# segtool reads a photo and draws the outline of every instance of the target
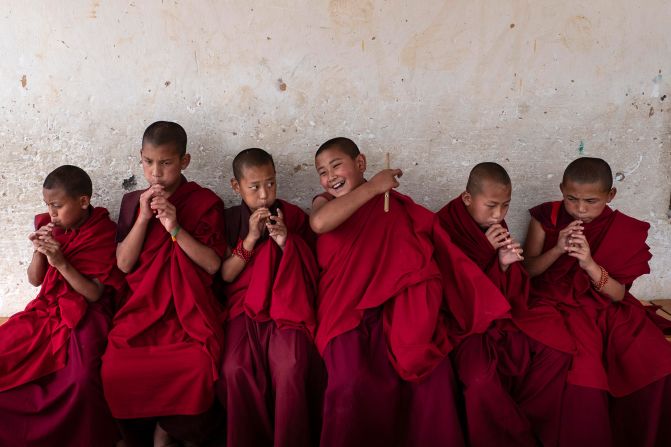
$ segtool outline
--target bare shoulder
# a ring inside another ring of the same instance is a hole
[[[540,255],[542,250],[545,239],[545,232],[539,221],[532,217],[529,224],[524,246],[524,251],[527,256],[536,256]]]

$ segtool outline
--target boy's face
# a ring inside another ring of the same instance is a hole
[[[231,179],[231,184],[235,192],[239,194],[244,202],[252,212],[260,208],[267,208],[273,205],[276,199],[276,175],[275,170],[271,164],[257,166],[243,166],[240,180]]]
[[[604,191],[604,187],[600,182],[590,183],[579,183],[568,180],[560,185],[560,189],[563,195],[564,201],[564,205],[567,211],[574,219],[579,220],[585,223],[589,223],[601,214],[608,203],[615,197],[616,189],[612,188]]]
[[[366,169],[366,160],[364,154],[359,154],[354,159],[336,147],[324,151],[315,158],[315,165],[320,179],[320,183],[324,190],[335,197],[339,197],[344,195],[361,185],[364,181],[364,173]]]
[[[176,148],[171,144],[156,146],[146,142],[141,149],[141,155],[143,170],[145,178],[150,185],[159,184],[163,186],[166,193],[170,194],[176,190],[181,181],[181,173],[188,165],[190,161],[190,155],[186,154],[180,157]]]
[[[47,206],[51,221],[54,225],[63,229],[77,228],[85,221],[88,216],[88,209],[90,202],[90,197],[86,196],[74,197],[68,196],[63,188],[58,187],[51,189],[43,188],[43,197],[44,201]]]
[[[507,213],[511,199],[511,186],[498,183],[488,180],[484,180],[480,191],[474,194],[467,192],[462,193],[462,199],[469,213],[481,228],[486,229],[495,224],[501,223],[504,219]]]

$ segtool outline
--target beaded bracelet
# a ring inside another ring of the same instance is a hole
[[[609,275],[605,268],[601,266],[599,266],[601,273],[600,278],[598,282],[592,281],[592,284],[594,288],[597,292],[600,292],[603,288],[607,282],[609,278]]]
[[[250,262],[254,253],[254,250],[246,250],[243,245],[243,241],[241,238],[232,253],[232,254],[242,259],[246,264]]]

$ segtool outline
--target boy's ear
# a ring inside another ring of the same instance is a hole
[[[367,165],[367,161],[365,155],[360,153],[356,156],[355,161],[358,170],[363,173],[366,169]]]
[[[471,194],[467,191],[465,191],[461,194],[461,198],[465,206],[470,206],[472,202],[472,198]]]
[[[238,180],[235,178],[231,178],[230,181],[232,189],[238,194],[240,194],[240,186]]]
[[[190,155],[191,154],[187,153],[181,158],[180,163],[180,168],[181,170],[185,170],[188,166],[190,162]]]
[[[90,197],[85,195],[79,197],[79,201],[81,209],[88,209],[88,208],[90,204]]]
[[[610,190],[608,193],[607,203],[609,203],[615,198],[617,191],[618,190],[614,187],[610,189]]]

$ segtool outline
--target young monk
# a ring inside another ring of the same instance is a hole
[[[400,169],[386,169],[365,181],[366,158],[348,138],[335,138],[324,143],[316,152],[315,165],[325,192],[314,199],[310,225],[319,235],[317,243],[318,263],[321,269],[318,298],[316,344],[324,358],[328,374],[323,417],[322,446],[464,445],[455,403],[454,378],[447,354],[457,339],[473,331],[484,330],[494,318],[508,311],[509,307],[500,293],[468,258],[452,245],[446,233],[440,227],[434,214],[395,191],[390,191],[389,212],[384,211],[384,193],[399,186]],[[485,315],[485,298],[492,304]],[[452,319],[460,329],[454,331],[450,326]]]
[[[668,423],[671,418],[671,345],[648,317],[645,309],[629,292],[632,283],[640,275],[649,273],[649,249],[645,242],[649,225],[607,207],[616,194],[609,165],[600,158],[582,157],[569,164],[564,173],[560,188],[564,201],[544,203],[530,210],[532,216],[525,246],[526,264],[533,279],[530,299],[532,318],[527,324],[547,345],[572,353],[573,357],[564,399],[561,441],[563,445],[605,445],[640,446],[671,445],[671,430]],[[611,399],[609,421],[609,395]]]
[[[502,166],[491,162],[477,164],[471,171],[465,191],[437,213],[442,224],[455,244],[480,267],[509,300],[513,314],[497,320],[483,333],[469,336],[454,350],[454,357],[457,374],[464,387],[466,414],[469,444],[473,446],[536,446],[539,439],[545,447],[557,445],[558,440],[561,402],[570,356],[545,346],[522,333],[514,323],[515,317],[526,312],[529,278],[519,261],[523,260],[520,244],[511,237],[504,219],[508,211],[512,192],[510,177]]]
[[[225,328],[222,379],[218,383],[219,395],[227,410],[227,446],[299,446],[318,445],[320,407],[314,404],[320,402],[320,389],[314,379],[316,374],[323,373],[323,366],[312,340],[315,327],[314,305],[318,272],[312,249],[314,238],[307,216],[300,208],[277,198],[277,188],[275,166],[271,155],[262,149],[250,148],[242,151],[234,158],[232,188],[242,199],[241,205],[226,209],[226,237],[229,249],[221,268],[228,319]]]
[[[150,125],[143,134],[141,156],[144,175],[149,185],[147,189],[126,194],[122,200],[117,237],[117,265],[125,272],[129,291],[114,320],[103,362],[102,375],[105,394],[114,417],[119,419],[126,445],[147,445],[155,434],[155,445],[168,445],[172,438],[190,442],[202,442],[208,435],[206,428],[215,426],[214,394],[223,344],[223,310],[219,307],[211,287],[213,274],[219,271],[222,256],[226,250],[224,235],[224,204],[213,192],[187,180],[181,173],[189,165],[190,157],[186,152],[187,137],[183,128],[176,123],[160,121]]]
[[[33,246],[33,255],[28,270],[28,279],[32,285],[41,287],[37,297],[29,303],[25,310],[14,315],[0,328],[0,445],[7,447],[68,445],[73,446],[113,446],[118,438],[116,426],[103,397],[100,379],[100,359],[103,353],[112,316],[113,289],[121,286],[123,279],[115,264],[115,226],[105,208],[91,207],[92,182],[86,172],[76,166],[64,165],[51,172],[45,179],[42,193],[49,212],[35,216],[35,231],[28,236]]]

